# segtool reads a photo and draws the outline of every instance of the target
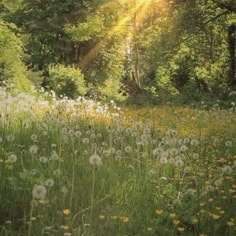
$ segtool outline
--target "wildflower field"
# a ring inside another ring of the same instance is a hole
[[[209,109],[202,107],[196,109],[170,106],[153,108],[119,108],[113,103],[105,105],[81,98],[74,100],[39,97],[35,98],[23,93],[13,96],[1,89],[0,97],[0,235],[38,236],[43,235],[105,236],[186,235],[217,235],[236,235],[236,183],[235,179],[236,161],[236,110],[233,102],[228,109],[221,109],[219,103]]]

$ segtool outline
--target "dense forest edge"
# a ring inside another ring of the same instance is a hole
[[[221,100],[223,104],[235,100],[236,81],[236,4],[234,0],[124,0],[14,0],[0,0],[0,86],[14,93],[21,91],[36,94],[42,90],[49,93],[55,93],[56,97],[64,96],[74,99],[79,96],[83,96],[102,101],[114,100],[124,104],[153,105],[171,102],[178,104],[197,104],[203,101],[214,104],[217,100]]]

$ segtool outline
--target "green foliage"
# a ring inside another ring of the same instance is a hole
[[[61,95],[66,96],[70,98],[75,98],[80,95],[84,95],[86,93],[87,89],[86,85],[85,84],[84,77],[80,70],[79,69],[72,66],[66,66],[58,64],[59,65],[50,65],[48,70],[49,74],[48,80],[47,82],[50,89],[54,90],[55,94],[59,96]]]
[[[122,84],[119,80],[113,79],[115,80],[109,79],[104,82],[103,86],[100,87],[100,90],[103,96],[104,96],[104,100],[110,101],[111,100],[121,101],[125,101],[127,98],[124,94],[124,90],[122,88]]]
[[[196,99],[206,93],[210,96],[225,96],[227,89],[232,90],[236,81],[234,77],[235,59],[234,53],[236,34],[234,29],[235,19],[235,5],[233,0],[217,1],[213,0],[205,1],[200,0],[194,1],[140,1],[80,0],[76,1],[68,0],[41,1],[27,0],[2,0],[0,4],[0,18],[7,22],[13,22],[17,27],[17,34],[23,41],[25,55],[24,61],[30,70],[45,74],[49,65],[58,64],[69,66],[75,65],[80,68],[87,84],[90,84],[93,91],[103,90],[104,97],[111,97],[110,90],[119,91],[120,83],[126,84],[125,90],[129,92],[131,96],[136,96],[141,91],[145,92],[140,97],[146,96],[145,88],[154,88],[158,93],[160,99],[170,96],[175,99],[177,95],[187,100]],[[156,100],[156,93],[148,92],[147,100]],[[134,92],[130,92],[128,84],[134,83]],[[14,53],[5,53],[5,59]],[[19,83],[24,76],[20,76],[16,83]],[[114,84],[114,89],[110,85],[112,80]],[[10,66],[11,70],[15,70],[14,66]],[[33,80],[37,80],[32,73]],[[16,70],[21,74],[20,70]]]
[[[9,88],[14,88],[26,91],[30,91],[30,84],[26,77],[26,70],[24,65],[22,61],[22,57],[23,53],[21,40],[16,36],[13,30],[16,29],[15,25],[2,22],[0,22],[0,86],[5,86]]]
[[[94,15],[96,16],[91,16],[85,21],[87,22],[80,23],[76,26],[77,25],[65,25],[65,27],[64,29],[66,34],[75,42],[80,42],[87,41],[97,36],[97,34],[101,32],[103,29],[103,20],[100,16]]]

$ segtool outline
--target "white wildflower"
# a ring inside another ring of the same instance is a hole
[[[175,161],[175,166],[180,167],[181,167],[185,164],[184,163],[181,159],[179,159]]]
[[[17,156],[14,154],[12,154],[8,156],[8,162],[13,163],[15,163],[17,160]]]
[[[95,153],[95,154],[92,155],[89,159],[89,163],[94,166],[98,166],[102,165],[102,161],[100,157],[100,156]]]
[[[48,162],[48,158],[44,156],[41,156],[39,159],[40,162],[43,163],[47,163]]]
[[[46,197],[47,190],[46,189],[43,185],[35,185],[32,191],[33,197],[33,198],[38,199],[45,199]]]
[[[226,147],[232,147],[232,142],[230,141],[226,141],[225,144]]]
[[[84,144],[88,144],[89,143],[89,139],[87,138],[83,138],[82,141]]]
[[[180,148],[181,153],[182,152],[186,152],[188,149],[188,147],[184,145],[183,144]]]
[[[195,160],[199,159],[200,155],[198,153],[194,153],[192,157],[193,157],[194,161]]]
[[[159,155],[164,152],[162,148],[160,147],[157,148],[153,150],[153,154],[154,156]]]
[[[169,154],[172,156],[174,156],[178,155],[178,150],[176,148],[172,148],[169,150]]]
[[[53,160],[58,160],[59,158],[59,156],[56,151],[52,151],[51,158]]]
[[[38,146],[34,144],[34,145],[31,146],[29,150],[31,152],[29,153],[36,154],[38,150]]]
[[[49,187],[55,186],[54,185],[54,180],[52,179],[48,179],[45,181],[45,185]]]
[[[191,139],[191,144],[192,146],[196,146],[199,145],[199,141],[197,139],[193,139],[192,141]]]
[[[12,142],[15,140],[15,136],[12,134],[7,136],[7,141]]]
[[[130,153],[132,152],[132,147],[130,146],[126,146],[125,148],[125,152]]]
[[[37,140],[37,135],[36,134],[32,134],[31,136],[31,140],[34,142],[38,141]]]

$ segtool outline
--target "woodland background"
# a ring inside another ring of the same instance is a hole
[[[100,100],[114,100],[128,103],[143,104],[156,104],[170,101],[183,104],[188,104],[202,101],[230,100],[236,85],[236,4],[233,0],[114,0],[0,0],[0,85],[12,91],[24,91],[35,93],[42,88],[47,91],[53,90],[57,96],[66,96],[73,99],[79,96],[87,96]]]

